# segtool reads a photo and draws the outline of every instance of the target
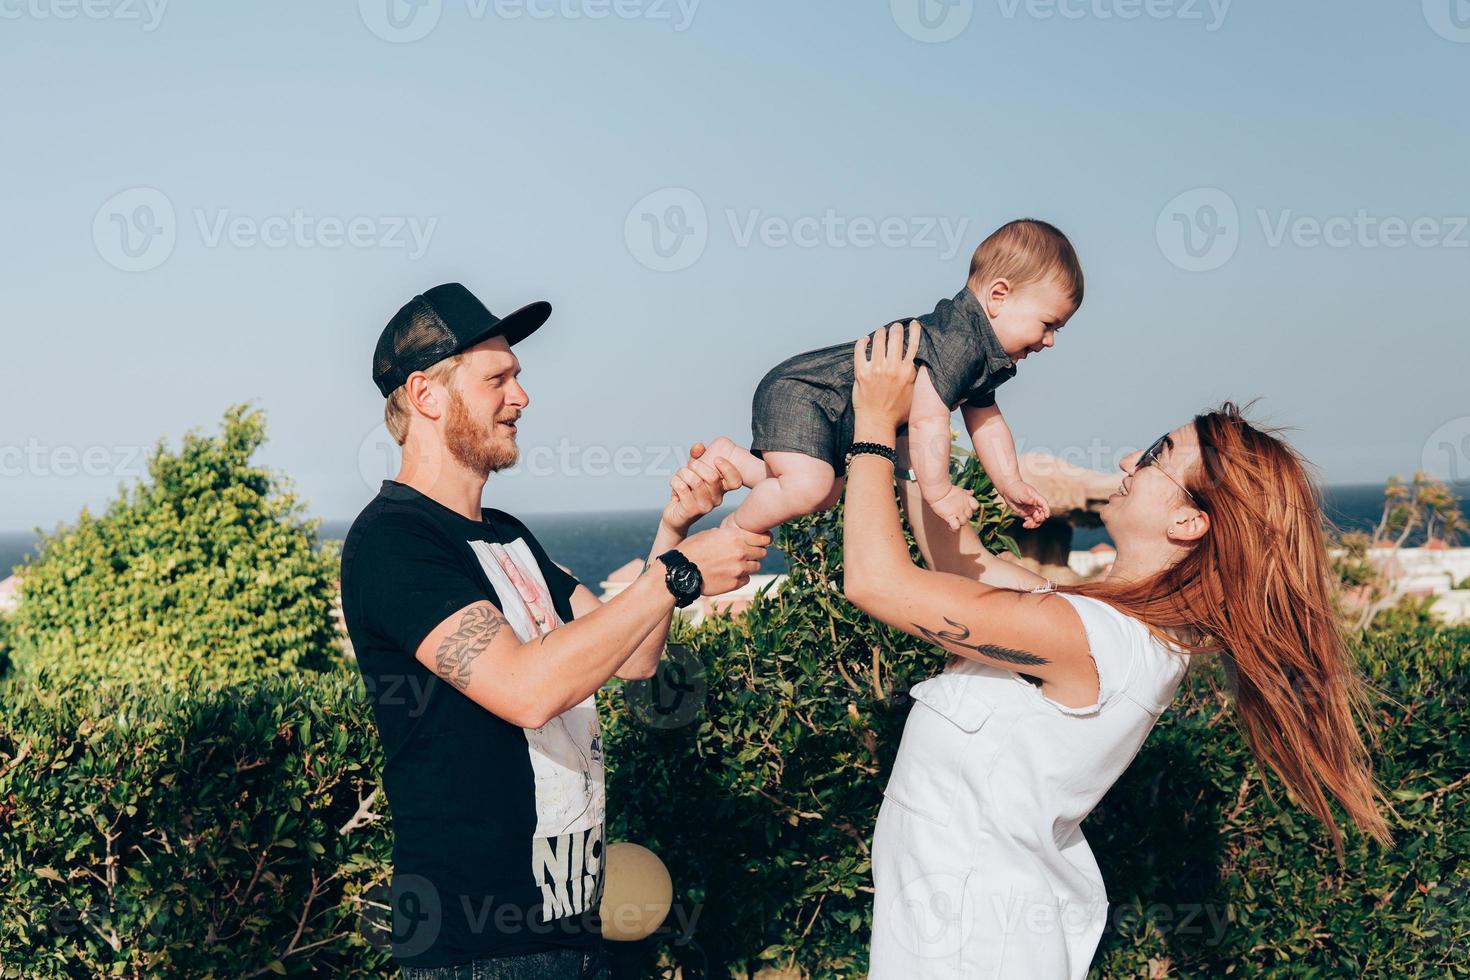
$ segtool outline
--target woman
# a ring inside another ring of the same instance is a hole
[[[1323,821],[1342,861],[1341,836],[1328,806],[1333,797],[1361,831],[1390,844],[1386,808],[1354,721],[1366,702],[1334,615],[1320,507],[1301,460],[1283,441],[1249,426],[1231,404],[1197,418],[1123,461],[1124,479],[1101,513],[1118,553],[1106,579],[1066,591],[985,553],[968,526],[956,534],[928,514],[910,484],[902,491],[928,571],[910,562],[893,493],[895,429],[907,413],[915,374],[913,346],[903,349],[903,331],[887,328],[855,345],[855,440],[869,449],[852,456],[846,490],[844,594],[864,612],[956,654],[944,672],[912,688],[914,703],[879,814],[873,845],[875,904],[870,976],[877,978],[968,977],[1082,978],[1107,920],[1105,886],[1079,824],[1129,764],[1183,677],[1189,656],[1218,651],[1224,657],[1240,723],[1257,758],[1273,769],[1303,806]]]

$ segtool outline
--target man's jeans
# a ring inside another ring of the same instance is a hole
[[[608,980],[608,970],[605,951],[599,947],[591,951],[561,950],[510,957],[485,958],[454,966],[429,968],[400,968],[402,980]]]

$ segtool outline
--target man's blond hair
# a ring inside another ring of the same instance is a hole
[[[384,419],[387,431],[397,444],[402,446],[406,440],[413,411],[406,394],[406,385],[401,385],[390,393],[385,402]],[[452,355],[433,364],[423,372],[431,381],[435,381],[447,386],[452,386],[457,371],[463,359],[463,352]]]

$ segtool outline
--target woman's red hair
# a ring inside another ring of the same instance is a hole
[[[1097,583],[1077,587],[1174,638],[1188,652],[1221,654],[1238,721],[1255,756],[1279,776],[1295,799],[1328,827],[1339,862],[1343,857],[1342,835],[1334,819],[1329,799],[1335,799],[1360,831],[1387,845],[1393,843],[1385,813],[1391,811],[1374,777],[1361,730],[1372,732],[1365,684],[1358,673],[1333,601],[1337,582],[1329,563],[1321,497],[1304,461],[1284,440],[1247,422],[1236,405],[1227,403],[1194,419],[1203,462],[1183,480],[1210,521],[1208,533],[1177,563],[1147,580]]]

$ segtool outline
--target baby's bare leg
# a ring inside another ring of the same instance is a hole
[[[704,458],[724,457],[734,465],[740,473],[743,485],[748,488],[755,488],[760,482],[775,475],[761,458],[756,456],[727,437],[721,436],[711,441],[707,446]]]
[[[801,453],[776,451],[764,453],[764,461],[774,476],[759,482],[730,518],[737,526],[747,531],[763,533],[790,519],[813,513],[835,503],[841,486],[830,463]]]

